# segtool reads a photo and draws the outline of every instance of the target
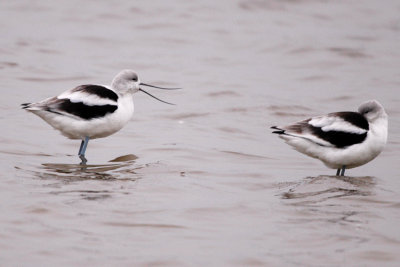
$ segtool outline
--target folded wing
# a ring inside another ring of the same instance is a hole
[[[342,148],[363,142],[367,136],[369,125],[367,120],[360,114],[356,112],[338,112],[301,121],[291,125],[280,127],[275,126],[271,128],[277,130],[272,133],[306,139],[316,144],[323,146]]]
[[[67,91],[56,97],[53,97],[37,103],[27,104],[23,104],[23,108],[32,111],[44,111],[54,113],[60,115],[73,117],[86,120],[104,117],[105,116],[116,111],[118,107],[118,95],[110,89],[106,87],[95,85],[83,85]]]

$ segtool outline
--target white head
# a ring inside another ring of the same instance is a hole
[[[111,84],[111,88],[117,92],[121,94],[131,93],[132,94],[136,92],[141,91],[150,96],[164,103],[170,104],[174,105],[173,104],[160,99],[154,96],[141,88],[140,89],[140,85],[159,89],[168,90],[172,90],[181,89],[179,88],[168,88],[151,85],[146,83],[142,83],[139,79],[138,76],[135,71],[127,69],[126,69],[117,74],[117,75],[113,80]]]
[[[359,109],[358,107],[358,112],[364,116],[368,121],[369,122],[373,122],[378,119],[386,119],[387,121],[387,115],[383,107],[378,101],[374,100],[370,100],[360,105]]]
[[[115,78],[113,80],[111,84],[111,88],[118,92],[123,94],[128,92],[133,93],[139,91],[140,81],[136,72],[132,70],[126,69],[117,74]]]

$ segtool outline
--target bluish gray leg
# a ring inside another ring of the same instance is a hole
[[[341,168],[338,168],[336,174],[337,177],[338,175],[339,177],[340,173]]]
[[[339,175],[344,176],[345,171],[346,167],[344,164],[342,167],[341,174]]]
[[[81,160],[82,160],[81,164],[85,165],[87,161],[86,157],[85,159],[85,154],[87,146],[89,141],[89,137],[87,135],[84,140],[82,140],[80,148],[78,154]]]
[[[82,140],[81,143],[79,150],[78,155],[81,155],[82,149],[84,144],[84,140]]]

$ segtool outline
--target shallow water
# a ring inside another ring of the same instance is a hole
[[[400,25],[398,1],[324,1],[320,0],[286,1],[182,1],[176,0],[133,3],[126,1],[83,2],[79,1],[21,1],[0,3],[0,45],[1,121],[2,129],[0,155],[0,264],[6,266],[107,266],[111,265],[128,266],[344,266],[396,266],[400,259],[400,196],[399,161],[400,99],[398,91],[400,84]],[[89,164],[86,169],[77,164],[79,142],[65,139],[37,117],[20,109],[18,104],[50,97],[79,84],[90,83],[108,84],[117,72],[125,67],[138,70],[142,81],[162,86],[181,86],[184,90],[167,92],[151,90],[157,96],[177,104],[169,107],[142,94],[135,95],[135,114],[131,123],[112,137],[90,141],[87,153]],[[346,171],[347,177],[334,177],[335,170],[328,169],[319,162],[295,152],[270,132],[269,126],[295,121],[310,116],[341,110],[354,110],[367,99],[378,99],[389,114],[389,142],[383,153],[368,165]]]

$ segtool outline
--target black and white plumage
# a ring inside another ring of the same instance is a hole
[[[337,112],[311,118],[286,126],[273,126],[273,133],[277,134],[296,150],[311,157],[321,160],[324,164],[330,168],[337,169],[337,175],[344,175],[345,169],[357,167],[367,163],[372,160],[381,153],[387,141],[388,123],[388,117],[382,105],[377,100],[372,100],[364,103],[358,108],[358,112]]]
[[[82,141],[79,153],[82,163],[86,163],[85,152],[89,139],[101,138],[106,137],[119,131],[132,117],[134,111],[133,94],[136,92],[141,91],[163,102],[170,104],[155,97],[140,88],[141,85],[162,89],[179,89],[177,88],[163,88],[141,83],[136,73],[132,70],[123,70],[114,78],[110,86],[94,85],[90,84],[86,85],[81,85],[65,92],[56,97],[52,97],[36,103],[30,103],[22,104],[22,108],[27,110],[39,116],[54,128],[58,130],[65,136],[71,139],[81,139]]]

